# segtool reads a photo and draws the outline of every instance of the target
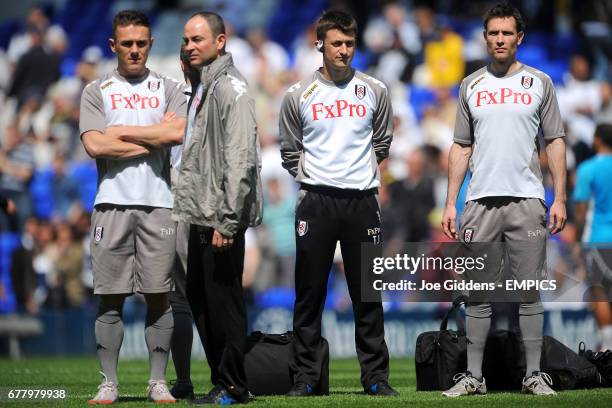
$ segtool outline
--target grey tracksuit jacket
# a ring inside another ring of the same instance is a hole
[[[201,73],[201,82],[203,86],[203,97],[195,117],[191,138],[184,148],[178,179],[173,189],[174,197],[173,218],[182,222],[214,228],[226,236],[234,236],[238,231],[261,224],[263,204],[260,174],[261,164],[261,157],[254,110],[254,102],[248,91],[247,83],[235,66],[230,53],[220,57],[208,66],[204,67]]]

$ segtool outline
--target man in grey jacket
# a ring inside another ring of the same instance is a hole
[[[253,101],[248,92],[246,81],[234,66],[231,55],[225,52],[226,35],[222,17],[214,13],[198,12],[189,19],[184,28],[183,43],[191,64],[201,72],[201,82],[194,91],[189,106],[184,149],[178,179],[175,187],[174,218],[191,224],[188,252],[187,295],[195,320],[203,324],[205,341],[204,346],[211,373],[213,388],[208,395],[193,402],[203,404],[228,404],[248,402],[243,352],[246,338],[247,320],[242,288],[242,278],[245,246],[244,234],[247,227],[259,225],[262,217],[262,196],[260,176],[260,156]]]

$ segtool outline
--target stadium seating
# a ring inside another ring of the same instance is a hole
[[[12,252],[16,249],[19,244],[20,240],[19,234],[3,232],[0,232],[0,269],[2,272],[0,275],[1,282],[5,289],[5,296],[0,298],[0,315],[15,312],[16,308],[16,301],[15,296],[11,289],[11,279],[10,275],[11,265],[11,258]]]

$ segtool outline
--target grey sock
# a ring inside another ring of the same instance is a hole
[[[97,353],[100,361],[102,371],[106,376],[108,381],[118,384],[117,372],[117,368],[119,353],[123,339],[124,333],[123,324],[121,318],[121,312],[117,310],[105,310],[101,304],[95,323],[95,333]]]
[[[467,370],[476,378],[480,379],[482,376],[482,367],[484,351],[486,341],[490,327],[491,320],[490,316],[476,317],[466,315],[466,329],[468,341],[467,348]]]
[[[542,346],[543,324],[544,316],[541,314],[525,315],[519,315],[519,324],[525,349],[526,361],[526,377],[530,376],[535,371],[540,371],[540,362]]]
[[[174,324],[172,310],[169,306],[166,310],[148,308],[145,323],[145,339],[149,353],[150,375],[150,380],[163,380],[165,377],[165,372],[167,365]]]
[[[174,321],[174,330],[171,345],[172,357],[178,381],[191,382],[190,375],[190,364],[193,334],[193,318],[188,306],[189,305],[185,305],[187,310],[183,310],[182,305],[173,304],[172,308]]]

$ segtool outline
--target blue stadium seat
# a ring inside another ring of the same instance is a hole
[[[414,86],[409,86],[409,102],[412,106],[416,116],[419,121],[421,120],[425,111],[428,106],[436,105],[436,97],[434,93],[431,89],[423,87],[416,86],[412,85]]]
[[[255,305],[261,308],[280,307],[292,309],[295,301],[295,293],[293,289],[281,287],[273,287],[255,295]]]
[[[0,232],[0,272],[1,270],[0,279],[6,291],[6,295],[4,298],[0,298],[0,314],[11,313],[16,311],[16,301],[14,293],[12,291],[12,287],[10,275],[11,263],[11,257],[14,250],[18,247],[20,240],[20,235],[16,233],[10,233]]]
[[[14,34],[18,32],[21,26],[20,20],[16,19],[11,19],[0,23],[0,48],[7,50],[11,38]]]
[[[287,0],[278,3],[278,7],[276,11],[268,21],[267,32],[271,39],[280,44],[286,49],[290,49],[294,41],[304,30],[308,25],[313,23],[317,18],[322,10],[326,9],[329,4],[329,0],[313,0],[309,1],[297,0]]]
[[[540,69],[551,77],[552,80],[555,85],[560,85],[563,83],[565,74],[569,71],[569,66],[567,62],[563,61],[550,61],[540,65],[539,69]]]
[[[71,77],[75,75],[76,71],[76,67],[78,63],[78,60],[74,58],[67,57],[62,61],[61,68],[61,73],[62,77]]]
[[[91,213],[93,210],[93,206],[97,189],[97,170],[95,164],[91,161],[86,161],[82,162],[74,162],[69,170],[73,178],[78,181],[79,188],[79,192],[81,203],[86,211]]]
[[[517,59],[530,66],[534,66],[543,61],[546,61],[548,57],[546,48],[544,46],[533,44],[525,44],[520,46],[518,50],[518,54]]]
[[[552,41],[549,50],[549,58],[555,60],[568,60],[574,55],[581,52],[582,47],[583,48],[581,39],[578,35],[572,34],[570,35],[559,36]]]
[[[30,193],[33,207],[33,211],[36,216],[42,219],[49,219],[53,212],[54,205],[53,202],[53,188],[52,190],[53,173],[51,169],[48,169],[35,171],[35,172],[30,185]]]

